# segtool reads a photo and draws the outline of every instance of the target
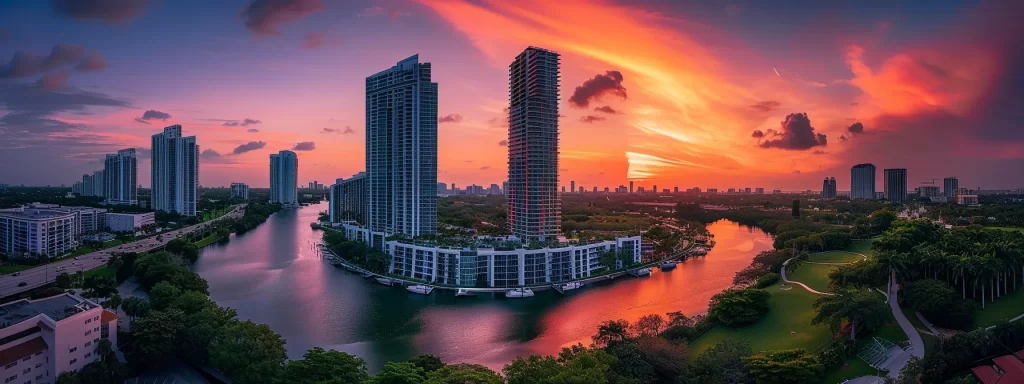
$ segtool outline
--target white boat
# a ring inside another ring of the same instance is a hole
[[[349,271],[356,272],[357,270],[356,268],[348,264],[342,263],[338,263],[341,264],[343,268]]]
[[[581,288],[584,284],[583,282],[575,281],[574,282],[570,282],[562,285],[561,288],[563,291],[567,291],[576,289]]]
[[[433,287],[428,286],[424,285],[413,285],[406,288],[408,292],[416,293],[424,295],[428,295],[432,292],[433,288]]]
[[[690,252],[692,255],[696,255],[701,256],[705,255],[709,252],[708,251],[706,248],[700,247],[701,248],[697,248]]]
[[[386,277],[375,277],[375,280],[379,283],[387,286],[391,286],[397,281]]]
[[[634,271],[634,272],[636,276],[646,276],[651,274],[652,269],[650,268],[641,268]]]
[[[508,291],[507,290],[505,294],[506,298],[520,298],[533,297],[535,292],[527,288],[517,288]]]
[[[664,271],[673,269],[676,267],[676,263],[673,259],[673,261],[669,261],[663,262],[660,265],[660,269]]]
[[[477,295],[473,292],[465,289],[458,289],[455,295],[457,297],[473,297]]]
[[[373,273],[366,271],[365,270],[362,274],[362,277],[367,278],[373,277],[374,276]]]

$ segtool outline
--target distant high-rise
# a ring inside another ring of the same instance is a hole
[[[528,242],[554,240],[560,232],[561,220],[561,206],[558,191],[559,149],[558,109],[560,74],[560,59],[558,53],[535,47],[529,47],[515,58],[509,67],[510,86],[508,163],[509,179],[509,227],[516,236]]]
[[[576,192],[575,181],[570,181],[570,186],[569,191],[572,192]]]
[[[365,82],[366,114],[366,134],[365,157],[368,198],[368,227],[373,236],[371,246],[382,246],[384,238],[379,234],[402,234],[412,237],[437,233],[437,201],[436,197],[438,132],[438,84],[431,81],[431,63],[420,63],[416,54],[399,62],[391,68],[367,77]]]
[[[105,174],[104,170],[94,171],[90,180],[93,182],[92,196],[102,197],[106,197],[105,189],[106,185]]]
[[[270,155],[270,203],[279,203],[286,206],[298,206],[298,200],[297,185],[298,179],[298,162],[297,155],[291,151],[283,150],[278,153]]]
[[[249,186],[244,183],[239,183],[231,183],[230,188],[230,199],[236,199],[247,200],[249,197]]]
[[[823,186],[821,194],[821,197],[825,199],[834,199],[837,195],[836,179],[833,177],[830,178],[826,177],[823,182]]]
[[[182,125],[173,125],[164,128],[162,133],[152,136],[152,158],[151,167],[152,209],[161,211],[174,212],[186,216],[195,216],[197,208],[199,177],[199,147],[196,142],[195,136],[182,137]]]
[[[851,188],[850,197],[853,199],[875,199],[875,193],[876,167],[872,164],[859,164],[852,167],[851,172]]]
[[[884,188],[885,198],[891,203],[900,204],[906,202],[907,190],[907,170],[902,168],[898,168],[894,169],[884,169]]]
[[[954,176],[952,177],[948,177],[944,178],[944,182],[943,195],[950,198],[954,197],[956,195],[956,191],[959,187],[958,178]]]
[[[103,175],[104,181],[104,194],[107,203],[114,204],[137,204],[137,165],[136,152],[134,148],[129,148],[120,150],[115,154],[107,154],[105,158]]]
[[[329,201],[329,218],[332,223],[339,223],[349,221],[353,221],[361,225],[366,223],[367,197],[367,180],[365,172],[361,172],[346,180],[338,178],[336,184],[330,186]]]
[[[634,193],[634,182],[631,180],[629,183],[629,193]]]

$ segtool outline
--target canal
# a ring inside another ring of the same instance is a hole
[[[532,354],[551,354],[578,342],[588,344],[598,325],[605,320],[622,319],[633,321],[646,314],[679,311],[692,316],[706,311],[710,297],[731,285],[734,273],[748,265],[755,254],[771,248],[772,239],[762,231],[723,220],[707,226],[715,236],[716,246],[706,257],[693,259],[668,272],[655,271],[647,278],[622,277],[610,282],[592,284],[564,296],[551,291],[539,292],[535,298],[515,300],[491,295],[456,299],[451,292],[436,291],[429,296],[410,294],[402,288],[383,286],[322,261],[316,245],[323,233],[309,228],[326,203],[276,213],[260,226],[225,243],[205,247],[193,269],[209,282],[210,296],[220,305],[236,309],[240,318],[266,324],[286,339],[289,358],[299,358],[308,349],[317,346],[351,353],[366,359],[373,372],[388,361],[407,359],[423,353],[432,353],[447,362],[479,363],[497,370],[517,356]]]

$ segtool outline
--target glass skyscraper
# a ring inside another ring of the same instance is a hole
[[[431,81],[431,63],[419,63],[418,54],[398,62],[394,67],[366,78],[366,131],[367,223],[370,232],[375,234],[371,242],[374,247],[384,245],[379,233],[413,236],[435,234],[437,226],[437,164],[438,84]]]
[[[875,193],[876,167],[872,164],[859,164],[852,167],[851,172],[851,186],[850,199],[875,199]]]
[[[104,170],[100,174],[103,181],[103,187],[100,195],[95,194],[95,180],[90,180],[93,184],[91,192],[85,195],[96,196],[105,196],[108,203],[113,204],[137,204],[137,161],[135,148],[121,149],[115,154],[107,154],[104,161]],[[83,179],[83,186],[87,182]]]
[[[560,58],[558,53],[535,47],[529,47],[515,58],[509,67],[510,92],[508,149],[509,153],[508,167],[509,227],[515,235],[526,242],[555,240],[560,232],[561,218],[560,197],[558,193],[559,147],[558,112],[560,73]]]
[[[884,188],[885,198],[890,202],[900,204],[906,202],[907,190],[907,170],[902,168],[895,169],[884,169]]]
[[[197,208],[199,161],[199,147],[196,142],[195,136],[182,137],[182,125],[173,125],[164,128],[163,132],[152,136],[152,158],[151,167],[152,209],[168,212],[175,212],[184,216],[195,216]]]
[[[297,206],[297,184],[298,164],[297,155],[291,151],[283,150],[276,154],[270,154],[270,203],[279,203],[286,206]]]
[[[956,191],[959,187],[958,178],[956,177],[945,177],[944,182],[943,195],[946,197],[951,198],[956,196]]]

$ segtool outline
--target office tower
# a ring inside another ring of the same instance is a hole
[[[561,188],[561,192],[564,193],[566,193],[567,189],[567,187],[563,185]]]
[[[121,149],[115,154],[107,154],[104,163],[104,188],[106,201],[111,204],[137,204],[137,162],[135,148]]]
[[[836,179],[833,177],[824,178],[822,190],[820,196],[825,199],[831,199],[835,198],[837,194],[836,185]]]
[[[444,195],[448,194],[448,191],[447,184],[442,182],[438,182],[437,185],[437,194],[440,195]],[[339,179],[339,183],[340,181],[342,179]]]
[[[634,193],[634,182],[632,181],[630,181],[629,186],[629,193]]]
[[[360,172],[346,180],[339,178],[334,185],[330,186],[329,201],[329,220],[333,223],[339,223],[349,221],[353,221],[361,225],[366,223],[367,201],[367,178],[365,172]]]
[[[652,188],[652,193],[656,193],[658,192],[657,185],[653,185]]]
[[[569,191],[574,192],[576,191],[575,182],[576,181],[571,181]]]
[[[451,187],[450,190],[452,194],[455,194],[457,190],[456,185],[455,183],[451,183]]]
[[[854,165],[851,169],[851,190],[850,195],[851,199],[875,199],[875,193],[876,167],[871,163]]]
[[[673,193],[679,193],[679,189],[678,186],[675,186],[673,189]]]
[[[929,198],[936,197],[940,196],[939,186],[929,185],[924,185],[918,188],[918,192],[920,197],[924,197]]]
[[[91,179],[93,183],[92,190],[92,196],[102,197],[106,197],[105,190],[105,174],[103,170],[93,172]]]
[[[173,125],[165,128],[163,132],[152,136],[152,171],[151,175],[152,201],[152,209],[160,211],[175,212],[185,216],[195,216],[197,208],[199,173],[199,147],[196,142],[195,136],[182,137],[182,125]]]
[[[598,187],[596,186],[593,187],[593,192],[596,193],[598,192]]]
[[[278,153],[270,155],[270,203],[277,203],[287,206],[298,206],[298,200],[297,187],[298,163],[297,155],[291,151],[283,150]]]
[[[528,242],[554,240],[560,232],[561,220],[561,207],[558,192],[558,154],[559,142],[558,115],[560,58],[558,53],[530,46],[515,58],[509,67],[510,90],[509,123],[509,194],[509,227],[516,236]]]
[[[236,199],[247,200],[249,197],[249,186],[244,183],[231,183],[230,188],[230,199]]]
[[[502,194],[507,194],[508,192],[508,181],[503,181],[502,184],[502,190],[501,188]]]
[[[944,182],[943,195],[947,197],[954,197],[959,186],[957,177],[953,176],[954,177],[948,177],[944,178]]]
[[[758,194],[764,194],[764,188],[755,188],[755,193]]]
[[[411,237],[436,233],[437,223],[436,185],[437,181],[438,99],[438,84],[431,81],[431,63],[419,63],[418,54],[398,62],[395,66],[366,78],[366,134],[365,157],[368,197],[368,225],[370,232],[375,233],[370,245],[382,247],[384,238],[390,234],[403,234]]]
[[[907,170],[902,168],[898,168],[894,169],[884,169],[884,188],[885,198],[891,203],[900,204],[906,202],[907,188]]]
[[[744,193],[748,194],[752,193],[752,189],[749,187],[745,187],[744,189]]]

